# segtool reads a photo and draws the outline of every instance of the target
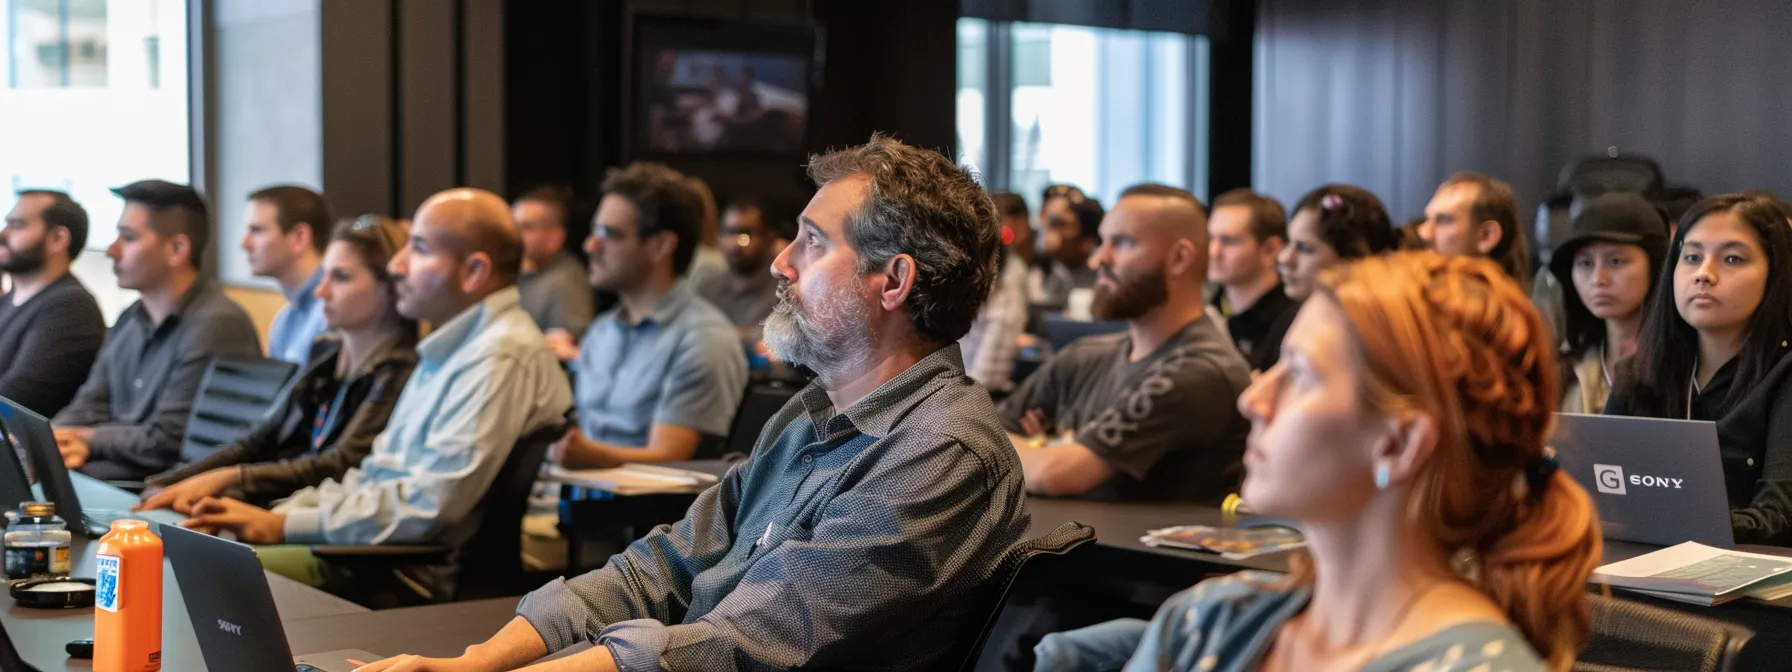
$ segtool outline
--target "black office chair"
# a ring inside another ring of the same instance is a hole
[[[1658,197],[1664,187],[1663,173],[1658,163],[1652,158],[1636,155],[1590,156],[1571,162],[1562,169],[1558,178],[1558,188],[1583,197],[1589,197],[1607,193],[1620,192],[1636,193],[1652,199]]]
[[[226,445],[245,436],[264,420],[277,403],[281,403],[299,367],[291,363],[272,359],[216,357],[210,361],[192,405],[180,453],[180,464],[189,464],[209,456]],[[111,480],[109,484],[130,492],[142,492],[146,485],[143,481]]]
[[[1696,672],[1726,672],[1732,669],[1744,646],[1753,637],[1753,632],[1744,627],[1628,600],[1588,594],[1593,621],[1591,638],[1572,668],[1576,672],[1634,672],[1657,671]]]
[[[961,660],[960,670],[977,670],[984,657],[992,657],[988,666],[980,669],[995,669],[1000,667],[1001,649],[985,650],[992,633],[997,632],[1009,595],[1023,592],[1038,582],[1050,583],[1067,563],[1065,559],[1071,552],[1095,540],[1094,528],[1073,521],[1065,523],[1045,536],[1023,541],[1010,548],[1004,555],[995,576],[991,579],[985,596],[988,616],[982,623],[974,638],[967,636],[957,651],[945,660]]]
[[[781,379],[762,379],[750,381],[739,403],[723,448],[719,454],[702,456],[698,459],[714,459],[733,454],[748,456],[753,452],[760,434],[769,421],[803,386],[794,381]]]
[[[527,513],[529,496],[552,443],[566,434],[567,426],[559,423],[536,430],[519,440],[475,509],[479,522],[474,536],[458,550],[441,545],[400,545],[312,546],[313,555],[349,570],[355,578],[359,600],[371,608],[405,606],[421,602],[439,603],[522,594],[540,585],[544,579],[524,572],[521,544],[523,516]]]
[[[1045,321],[1045,331],[1054,353],[1061,351],[1072,342],[1085,337],[1119,332],[1126,329],[1126,323],[1122,321],[1084,321],[1052,316],[1046,316]]]
[[[191,463],[208,457],[224,446],[245,436],[265,419],[299,367],[292,363],[269,359],[246,359],[217,357],[209,364],[192,407],[181,449],[181,463]]]

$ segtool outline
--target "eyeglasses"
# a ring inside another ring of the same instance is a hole
[[[1057,197],[1062,197],[1066,198],[1073,203],[1078,203],[1087,200],[1086,194],[1077,187],[1065,184],[1048,186],[1043,195],[1043,200],[1048,200]]]
[[[605,225],[596,225],[592,231],[592,236],[606,242],[620,242],[628,239],[636,235],[632,232]]]

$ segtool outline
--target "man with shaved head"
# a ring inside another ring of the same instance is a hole
[[[1072,343],[1026,380],[1001,406],[1001,418],[1020,457],[1028,491],[1042,495],[1135,500],[1188,500],[1218,504],[1236,483],[1248,425],[1235,409],[1235,400],[1249,382],[1249,366],[1213,320],[1204,315],[1202,284],[1207,272],[1209,244],[1204,206],[1186,190],[1147,183],[1126,189],[1099,225],[1102,242],[1089,261],[1098,274],[1092,312],[1098,320],[1126,320],[1127,332],[1085,338]]]
[[[563,426],[571,401],[569,382],[531,317],[521,308],[515,284],[521,272],[522,242],[505,202],[488,191],[455,188],[430,197],[415,214],[409,245],[394,257],[388,269],[397,280],[398,311],[435,327],[418,345],[419,364],[392,410],[391,420],[361,465],[341,477],[301,491],[269,511],[225,497],[200,500],[186,526],[208,531],[232,530],[241,541],[257,544],[438,544],[456,548],[470,540],[480,514],[475,508],[519,438],[540,429]],[[262,550],[264,565],[315,586],[335,587],[339,574],[302,548]],[[438,567],[405,572],[431,590],[451,590],[452,572]]]

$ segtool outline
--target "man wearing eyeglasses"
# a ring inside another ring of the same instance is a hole
[[[726,437],[747,380],[746,360],[727,315],[700,298],[684,277],[691,268],[703,222],[702,200],[685,176],[660,164],[636,163],[610,173],[602,186],[603,196],[585,247],[589,260],[589,280],[596,289],[617,294],[620,303],[590,323],[574,361],[577,427],[553,447],[552,459],[571,468],[602,468],[626,463],[690,460],[705,437]],[[761,272],[769,279],[769,261]]]
[[[728,273],[711,274],[698,283],[697,293],[722,311],[732,323],[742,340],[758,341],[761,325],[770,314],[777,301],[775,277],[770,274],[770,262],[788,242],[768,224],[764,207],[752,200],[738,199],[728,203],[723,212],[722,247],[728,263]]]

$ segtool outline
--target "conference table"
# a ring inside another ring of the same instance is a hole
[[[1097,536],[1087,564],[1101,567],[1107,590],[1121,590],[1140,604],[1157,604],[1176,592],[1210,576],[1250,569],[1284,572],[1288,570],[1289,551],[1233,561],[1216,554],[1146,544],[1139,540],[1147,531],[1181,525],[1228,526],[1251,516],[1229,519],[1216,508],[1184,503],[1133,503],[1030,497],[1027,504],[1032,516],[1030,536],[1043,536],[1065,522],[1074,521],[1093,527]],[[1769,602],[1745,599],[1710,607],[1665,600],[1614,589],[1613,596],[1690,614],[1741,625],[1755,632],[1738,662],[1737,670],[1783,670],[1792,658],[1792,596]],[[1606,540],[1601,564],[1627,560],[1662,548],[1657,546]],[[1736,550],[1792,557],[1792,548],[1743,545]]]
[[[660,492],[640,494],[616,494],[600,488],[585,487],[572,483],[562,483],[558,510],[558,530],[566,546],[566,575],[573,576],[601,567],[611,555],[624,549],[627,544],[645,535],[657,525],[673,523],[683,518],[698,495],[711,486],[697,485]],[[659,466],[703,473],[718,477],[724,476],[738,461],[722,460],[695,460],[663,463]]]
[[[374,612],[354,603],[278,575],[265,574],[293,652],[301,654],[343,649],[360,649],[384,655],[415,653],[427,655],[458,655],[466,646],[487,639],[513,617],[518,598],[512,597]],[[26,661],[43,671],[92,669],[89,661],[68,658],[65,649],[66,642],[93,637],[93,608],[62,610],[32,609],[9,603],[0,609],[0,621]],[[164,561],[162,624],[163,670],[186,672],[207,671],[171,566]],[[84,510],[124,510],[137,501],[137,496],[75,472],[71,476]],[[92,578],[96,573],[96,541],[77,537],[71,548],[72,576]]]

